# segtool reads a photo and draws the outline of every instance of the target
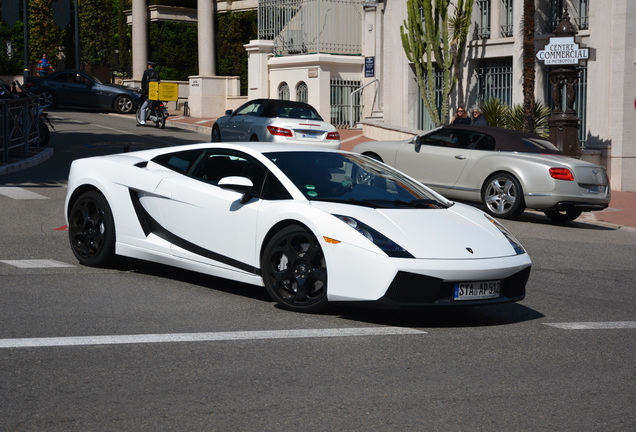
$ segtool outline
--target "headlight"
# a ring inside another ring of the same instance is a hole
[[[517,239],[499,222],[488,215],[484,213],[484,216],[498,228],[510,243],[513,247],[517,255],[527,253],[523,247]]]
[[[387,237],[365,224],[352,217],[334,214],[334,216],[338,218],[354,229],[378,247],[390,257],[407,258],[414,258],[410,253]]]

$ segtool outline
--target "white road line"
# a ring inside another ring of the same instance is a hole
[[[35,193],[20,187],[0,187],[0,195],[6,196],[10,198],[21,200],[32,199],[48,199],[48,197]]]
[[[369,328],[310,329],[286,330],[270,331],[250,331],[199,333],[124,335],[40,338],[10,339],[0,339],[0,348],[53,347],[96,345],[136,344],[151,343],[188,342],[252,340],[277,339],[312,338],[399,335],[418,335],[427,334],[425,332],[409,328],[389,327],[373,327]]]
[[[560,323],[544,323],[546,325],[567,330],[588,330],[611,329],[627,329],[636,328],[636,321],[618,321],[616,322],[582,322]]]
[[[29,260],[0,260],[0,262],[20,268],[50,268],[71,267],[75,266],[61,262],[49,259],[31,259]]]

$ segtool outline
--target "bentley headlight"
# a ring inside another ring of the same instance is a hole
[[[517,255],[520,255],[526,253],[525,249],[523,247],[517,239],[509,232],[507,228],[506,228],[499,222],[488,215],[484,213],[484,216],[492,222],[502,233],[510,243],[513,247]]]
[[[334,216],[338,218],[354,229],[378,247],[390,257],[407,258],[414,258],[410,253],[387,237],[376,230],[354,218],[347,216],[334,214]]]

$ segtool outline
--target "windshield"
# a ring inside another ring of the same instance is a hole
[[[367,206],[377,208],[401,208],[405,207],[424,208],[447,208],[452,204],[420,184],[410,179],[399,172],[370,158],[357,154],[333,152],[301,152],[279,152],[266,154],[285,174],[305,196],[309,200],[340,202]]]

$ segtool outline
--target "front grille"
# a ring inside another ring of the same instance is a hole
[[[525,296],[525,288],[530,272],[530,267],[525,269],[502,280],[501,296],[495,299],[464,301],[458,302],[453,300],[453,288],[456,281],[445,282],[440,279],[428,276],[405,272],[398,272],[385,294],[378,302],[388,307],[401,308],[424,306],[474,305],[511,302],[522,300]]]

